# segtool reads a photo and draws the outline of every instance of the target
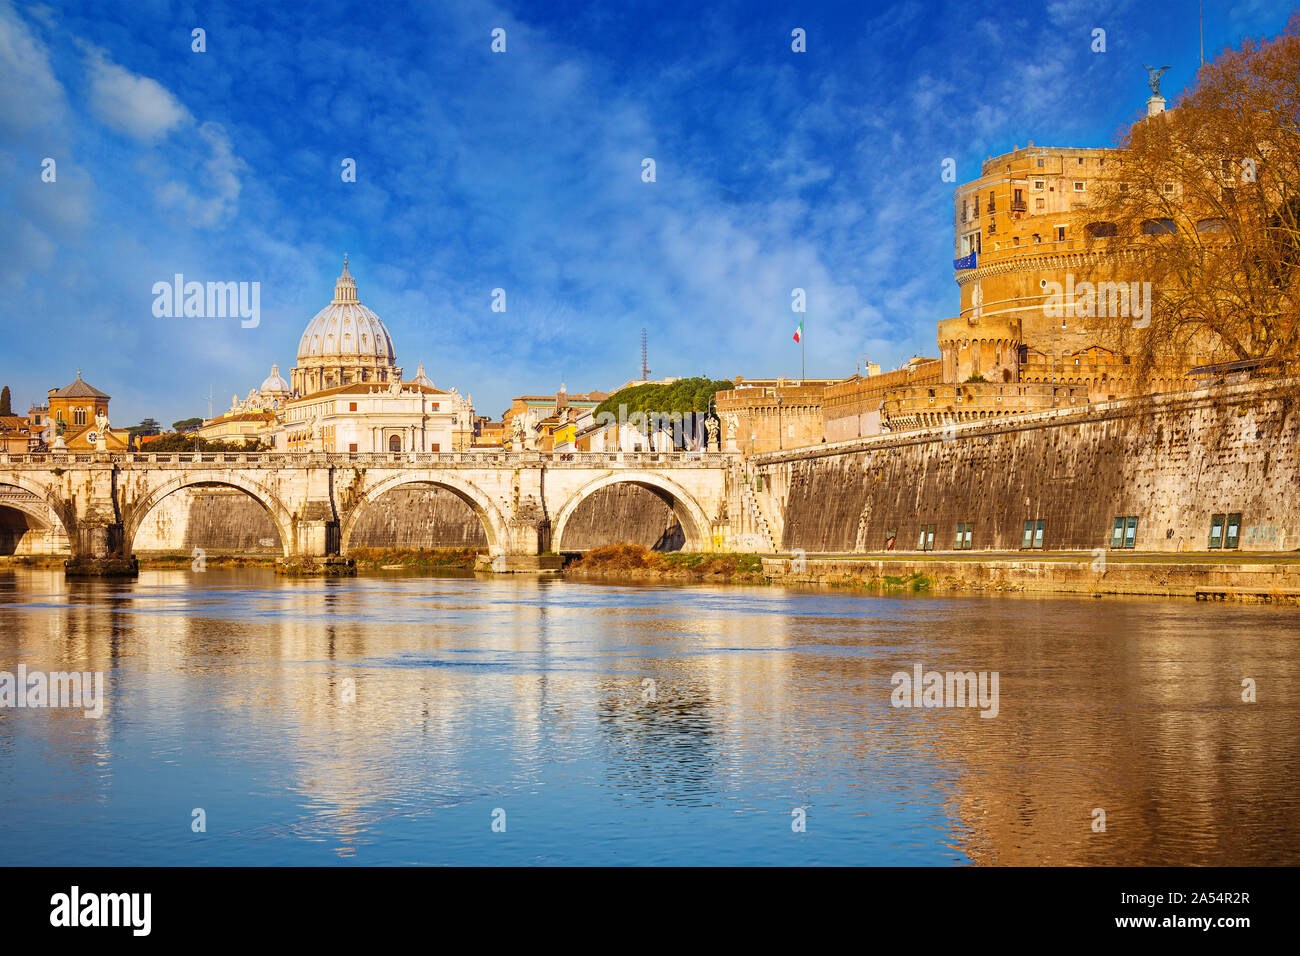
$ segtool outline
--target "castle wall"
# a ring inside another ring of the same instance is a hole
[[[1298,383],[1285,384],[1235,386],[1143,401],[1119,402],[1040,414],[1009,422],[980,423],[879,438],[790,455],[766,455],[749,463],[764,479],[765,508],[780,512],[781,546],[786,550],[862,552],[884,550],[891,531],[898,551],[916,550],[922,526],[935,525],[934,550],[953,550],[957,523],[973,523],[972,550],[1019,550],[1026,520],[1044,520],[1044,548],[1090,550],[1108,545],[1116,516],[1137,516],[1136,550],[1205,551],[1213,514],[1242,513],[1240,550],[1282,550],[1300,547],[1300,416],[1297,411]]]

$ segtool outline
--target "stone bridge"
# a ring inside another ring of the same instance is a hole
[[[358,520],[388,492],[408,484],[445,488],[463,500],[479,519],[498,567],[511,565],[512,559],[565,550],[566,525],[580,504],[599,489],[627,482],[649,490],[670,507],[682,530],[687,551],[712,551],[728,547],[726,492],[728,473],[739,456],[729,453],[478,452],[349,454],[327,453],[191,453],[97,454],[0,454],[0,515],[20,513],[52,545],[64,540],[75,562],[130,557],[137,532],[153,508],[169,495],[184,488],[222,486],[241,490],[262,505],[276,526],[286,559],[314,559],[347,554]]]

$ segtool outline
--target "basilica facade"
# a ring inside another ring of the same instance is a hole
[[[203,425],[203,432],[214,437],[258,437],[276,450],[369,453],[437,452],[467,449],[473,442],[474,413],[471,397],[437,387],[420,366],[414,379],[404,381],[392,337],[380,317],[361,303],[346,257],[330,303],[310,320],[300,340],[296,362],[286,382],[274,365],[268,378],[242,401],[235,395],[230,410]]]

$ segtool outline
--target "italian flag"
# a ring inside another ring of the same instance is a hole
[[[799,322],[793,335],[793,341],[800,344],[802,336],[802,322]]]

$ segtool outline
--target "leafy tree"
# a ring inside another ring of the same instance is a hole
[[[182,420],[173,423],[172,428],[177,432],[183,432],[191,430],[201,426],[204,420],[200,417],[195,417]]]
[[[716,392],[734,388],[736,383],[726,380],[712,380],[702,377],[680,379],[670,384],[653,384],[635,385],[622,389],[605,399],[596,409],[596,414],[607,413],[618,415],[621,406],[625,405],[628,416],[637,412],[661,414],[707,412]]]
[[[155,435],[161,433],[161,426],[154,418],[146,418],[136,425],[128,428],[127,430],[130,435]]]
[[[167,433],[141,446],[141,451],[146,453],[161,452],[191,452],[197,450],[203,452],[229,452],[262,451],[271,450],[260,439],[249,439],[241,441],[219,441],[203,438],[193,434]]]
[[[0,416],[13,416],[11,404],[11,394],[9,386],[5,385],[0,392]]]

